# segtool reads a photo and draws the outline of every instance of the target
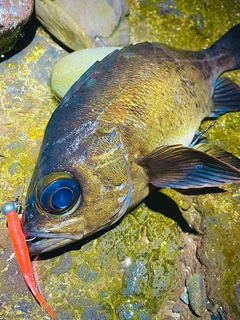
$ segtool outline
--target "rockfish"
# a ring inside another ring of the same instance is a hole
[[[97,62],[84,73],[68,91],[52,115],[46,129],[36,166],[28,190],[22,224],[25,235],[37,238],[28,244],[31,255],[52,250],[83,238],[111,225],[132,208],[138,204],[155,188],[193,188],[214,187],[240,180],[240,160],[216,146],[201,144],[191,147],[191,142],[203,119],[207,117],[215,118],[223,113],[240,109],[240,87],[228,78],[219,77],[224,71],[240,68],[240,24],[235,26],[209,48],[195,52],[175,49],[163,44],[146,42],[127,46],[110,54],[101,61]]]

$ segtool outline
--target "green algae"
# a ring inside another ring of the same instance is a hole
[[[239,232],[240,222],[240,216],[238,200],[229,193],[223,193],[225,194],[215,195],[214,197],[202,198],[198,205],[198,209],[203,213],[203,221],[202,223],[205,233],[203,240],[203,244],[199,251],[200,260],[201,260],[206,269],[206,278],[209,284],[209,297],[214,301],[222,304],[227,311],[230,319],[239,319],[240,315],[240,308],[235,289],[237,282],[240,278],[239,259],[239,250],[240,236]]]
[[[1,146],[0,153],[4,156],[1,160],[1,168],[3,173],[0,178],[1,187],[0,194],[1,203],[18,196],[24,197],[22,191],[19,195],[19,185],[24,186],[25,182],[31,175],[45,127],[49,118],[57,103],[53,97],[50,90],[47,85],[53,64],[50,59],[54,60],[54,56],[57,58],[63,50],[59,51],[53,47],[49,47],[50,38],[43,36],[39,28],[35,41],[38,43],[29,47],[19,54],[10,59],[0,63],[2,76],[0,82],[2,92],[0,100],[1,106],[1,120],[0,124],[1,134]],[[41,59],[46,59],[44,69],[40,63]],[[46,42],[41,44],[43,37],[46,37]],[[13,162],[15,169],[11,169]],[[20,60],[18,56],[22,56]]]
[[[162,319],[158,310],[164,310],[166,301],[170,297],[177,302],[179,295],[173,292],[179,276],[177,258],[180,238],[179,229],[175,220],[179,221],[174,210],[173,214],[174,220],[151,210],[144,204],[126,215],[119,225],[113,229],[89,242],[77,243],[58,256],[35,262],[44,296],[61,319]],[[0,103],[1,155],[0,162],[2,170],[0,179],[1,187],[0,195],[1,203],[19,196],[23,202],[27,185],[36,160],[44,129],[51,113],[57,105],[49,88],[50,74],[53,66],[65,53],[40,28],[32,45],[21,54],[6,61],[0,65],[2,73]],[[205,277],[208,294],[212,302],[223,306],[232,319],[239,319],[239,304],[236,298],[235,288],[239,275],[239,186],[236,184],[224,187],[228,192],[197,195],[184,195],[176,191],[167,189],[160,191],[174,200],[183,216],[190,225],[202,234],[202,244],[198,251],[199,258],[203,265],[201,272]],[[228,1],[209,2],[137,1],[130,0],[131,38],[133,42],[145,41],[160,41],[176,47],[196,50],[208,46],[234,24],[238,22],[239,3]],[[1,289],[0,299],[1,305],[0,316],[6,319],[48,319],[47,315],[37,304],[30,294],[19,274],[8,237],[4,218],[0,218],[1,239],[0,279]],[[207,143],[215,143],[239,157],[239,131],[240,121],[238,113],[232,113],[220,117],[212,128],[206,134]],[[231,73],[231,77],[240,83],[239,73]],[[196,318],[189,312],[184,315],[185,320]],[[210,125],[208,121],[203,123],[202,128]]]
[[[52,95],[48,85],[53,63],[62,57],[64,53],[62,49],[53,43],[51,39],[46,33],[39,29],[33,42],[25,49],[8,60],[4,61],[0,64],[1,74],[0,84],[1,90],[0,100],[1,106],[0,110],[1,118],[0,122],[1,136],[1,143],[0,152],[3,157],[1,157],[0,195],[1,203],[14,200],[17,198],[20,203],[23,203],[27,184],[31,175],[36,159],[44,130],[49,117],[57,104]],[[0,235],[1,257],[1,293],[0,298],[1,304],[0,317],[7,319],[22,319],[29,317],[37,306],[19,273],[9,240],[6,225],[5,218],[2,216],[0,220],[1,236]]]
[[[163,193],[171,197],[177,204],[184,217],[188,222],[190,226],[194,227],[202,236],[201,245],[198,250],[198,257],[202,264],[201,271],[205,278],[208,296],[212,302],[223,306],[229,315],[229,319],[239,319],[240,313],[240,308],[236,293],[236,286],[237,282],[240,278],[239,259],[240,253],[239,249],[240,237],[239,231],[240,223],[239,196],[239,185],[238,183],[224,186],[225,191],[220,189],[216,190],[215,193],[210,193],[192,196],[186,195],[182,195],[173,190],[162,190]]]
[[[240,3],[229,0],[219,0],[214,2],[208,1],[199,1],[195,0],[187,1],[161,0],[153,1],[129,0],[130,6],[130,14],[129,18],[131,29],[131,38],[133,42],[150,41],[156,41],[165,43],[178,48],[197,50],[202,49],[210,45],[232,26],[239,23],[239,19]]]
[[[62,319],[152,319],[157,313],[163,299],[168,293],[170,289],[174,272],[179,238],[176,222],[156,212],[151,211],[143,204],[130,214],[125,216],[121,224],[94,240],[85,244],[79,243],[72,247],[72,251],[67,251],[61,255],[51,259],[34,262],[37,266],[40,277],[44,296]],[[5,299],[4,307],[0,312],[2,316],[7,317],[9,311],[14,318],[28,319],[29,314],[36,319],[42,319],[44,313],[34,302],[24,286],[19,286],[16,290],[13,283],[9,286],[11,279],[9,278],[4,280],[4,286],[11,287],[1,296]],[[13,275],[16,267],[12,261],[8,268]],[[19,304],[26,306],[19,312]],[[10,298],[9,293],[14,289],[14,293]],[[0,263],[3,264],[6,253]],[[19,291],[23,292],[20,300]]]
[[[64,302],[66,298],[71,306],[70,315],[83,319],[86,312],[96,312],[96,307],[100,304],[106,319],[122,318],[121,314],[125,314],[129,308],[132,309],[133,319],[137,319],[140,311],[151,318],[156,314],[163,299],[170,289],[175,266],[179,237],[176,223],[156,212],[151,211],[143,204],[125,217],[120,225],[98,238],[82,246],[80,250],[68,252],[50,261],[39,262],[40,273],[45,275],[43,282],[44,286],[53,286],[57,293],[53,299],[53,306],[56,301],[56,310],[63,312],[69,310],[68,306]],[[51,264],[50,274],[47,271]],[[45,284],[45,278],[48,283]]]
[[[240,138],[240,112],[234,112],[232,113],[226,114],[219,117],[217,121],[207,132],[205,137],[206,143],[210,143],[212,140],[217,145],[227,151],[231,153],[237,157],[240,157],[240,148],[239,144]],[[202,128],[210,125],[211,121],[205,121],[202,126]]]

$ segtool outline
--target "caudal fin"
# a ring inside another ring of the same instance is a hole
[[[240,24],[238,24],[233,27],[218,40],[210,47],[210,48],[206,50],[219,61],[218,62],[222,68],[222,72],[229,70],[238,69],[240,69]]]
[[[215,79],[219,76],[224,72],[229,70],[240,69],[240,23],[232,28],[218,40],[209,48],[206,51],[208,58],[210,54],[210,63],[213,67],[214,73],[213,94],[212,98],[213,102],[213,108],[211,112],[208,116],[215,118],[222,114],[227,112],[240,111],[240,86],[227,78],[221,78]]]

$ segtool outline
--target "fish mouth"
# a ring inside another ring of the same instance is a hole
[[[62,247],[70,243],[77,241],[81,237],[74,237],[73,235],[69,234],[62,233],[58,234],[53,233],[35,232],[26,232],[26,240],[30,256],[35,255],[36,255],[54,250]]]

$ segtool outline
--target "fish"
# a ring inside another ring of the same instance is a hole
[[[198,51],[189,51],[176,49],[161,43],[145,42],[127,46],[111,53],[102,60],[95,63],[73,84],[53,113],[46,127],[37,162],[28,188],[22,222],[23,233],[29,238],[28,247],[30,254],[34,255],[53,250],[84,238],[110,226],[143,200],[153,189],[166,188],[186,189],[191,188],[220,187],[224,183],[240,182],[240,160],[214,144],[199,143],[192,147],[191,142],[203,119],[208,117],[213,119],[227,112],[240,111],[240,87],[230,79],[221,76],[226,70],[240,69],[240,23],[231,29],[208,48]]]

